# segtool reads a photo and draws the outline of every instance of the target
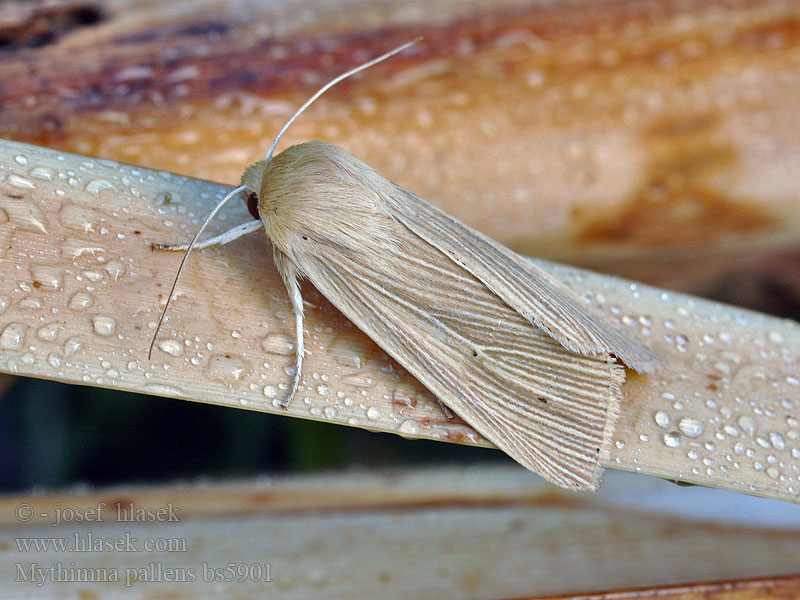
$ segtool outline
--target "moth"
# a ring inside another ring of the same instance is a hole
[[[215,207],[189,245],[153,244],[156,249],[186,251],[153,339],[153,344],[191,249],[224,244],[263,227],[273,246],[274,262],[286,286],[296,319],[296,370],[285,407],[301,384],[304,349],[304,310],[299,281],[306,278],[353,323],[412,374],[446,406],[519,463],[556,484],[571,489],[595,489],[609,452],[620,403],[626,366],[647,374],[659,365],[659,358],[631,333],[590,309],[567,286],[534,264],[387,179],[342,149],[319,140],[295,145],[273,157],[275,145],[292,122],[321,94],[343,79],[409,47],[414,40],[337,77],[318,91],[289,119],[274,140],[265,158],[246,169],[239,185]],[[241,196],[256,219],[198,244],[203,229],[229,199]]]

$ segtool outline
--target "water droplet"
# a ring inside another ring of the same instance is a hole
[[[92,321],[94,332],[98,335],[105,337],[113,335],[116,329],[116,323],[114,319],[110,317],[101,315],[92,316]]]
[[[681,432],[689,438],[696,438],[702,435],[704,429],[701,421],[697,419],[688,417],[684,417],[679,421],[678,426]]]
[[[68,307],[72,310],[79,311],[84,310],[90,307],[94,304],[94,298],[90,295],[86,293],[82,292],[76,292],[72,297],[69,302]]]
[[[206,369],[208,376],[212,379],[229,384],[234,382],[241,381],[252,371],[252,364],[248,361],[238,355],[226,354],[215,354],[210,359]]]
[[[12,186],[21,189],[35,189],[35,184],[28,179],[23,177],[16,174],[10,174],[7,179],[7,182]]]
[[[416,435],[419,433],[420,427],[419,423],[415,420],[411,419],[406,419],[401,423],[399,427],[399,431],[404,434],[412,435]]]
[[[328,348],[328,352],[332,355],[335,362],[344,367],[360,369],[365,361],[365,357],[370,348],[369,341],[354,340],[349,336],[345,334],[340,334],[335,336]]]
[[[739,428],[746,433],[750,435],[754,434],[756,430],[756,423],[754,419],[748,416],[740,416],[737,421]]]
[[[60,215],[60,221],[67,228],[78,231],[84,234],[88,233],[94,229],[96,221],[100,218],[96,210],[86,207],[70,203],[61,208]]]
[[[264,389],[264,395],[268,398],[276,398],[278,391],[277,387],[274,385],[266,385]]]
[[[654,418],[655,423],[660,427],[665,428],[669,426],[671,422],[671,417],[667,412],[663,411],[659,411],[655,413]]]
[[[773,331],[768,334],[768,338],[772,343],[780,344],[784,343],[784,338],[783,334],[777,331]]]
[[[735,426],[728,424],[723,427],[724,432],[727,436],[732,437],[738,437],[739,433],[739,431]]]
[[[102,179],[94,179],[87,183],[84,189],[88,192],[92,194],[97,195],[104,190],[112,190],[116,189],[114,185],[110,182],[106,180]]]
[[[62,359],[61,354],[53,352],[48,355],[47,361],[50,366],[57,369],[61,366]]]
[[[77,337],[70,337],[65,343],[64,350],[64,354],[68,357],[76,353],[82,349],[84,345],[84,339]]]
[[[162,351],[172,356],[177,357],[182,355],[184,351],[184,346],[180,341],[172,339],[162,340],[157,343],[157,347]],[[105,335],[111,335],[112,331]]]
[[[112,260],[104,265],[104,268],[111,277],[113,281],[117,281],[125,271],[125,265],[118,260]]]
[[[402,407],[413,408],[417,405],[417,401],[415,398],[416,394],[416,390],[415,386],[406,384],[400,384],[392,391],[392,404],[397,407]]]
[[[331,406],[325,406],[323,410],[323,414],[324,414],[326,418],[331,419],[335,418],[337,414],[335,407]]]
[[[40,327],[37,331],[37,338],[43,341],[50,342],[55,341],[61,328],[60,324],[53,323]]]
[[[785,449],[785,440],[782,434],[778,432],[769,432],[769,438],[772,445],[776,450],[781,450]]]
[[[732,367],[730,364],[723,361],[718,361],[714,364],[714,368],[721,373],[725,375],[730,375],[732,371]]]
[[[47,181],[52,181],[55,176],[55,171],[49,168],[45,167],[35,167],[30,171],[30,175],[34,178]]]
[[[95,257],[105,252],[105,249],[96,244],[92,244],[76,238],[69,238],[60,244],[61,256],[68,260],[74,261],[85,254],[89,254]]]
[[[0,349],[11,351],[15,351],[20,349],[23,347],[27,329],[26,325],[19,323],[11,323],[6,326],[0,335]]]
[[[86,278],[89,282],[95,283],[99,282],[103,276],[101,272],[93,270],[86,270],[82,272],[82,276]]]
[[[663,439],[666,446],[673,448],[680,446],[682,439],[681,433],[674,431],[664,434]]]
[[[378,420],[381,416],[381,409],[375,406],[370,406],[366,413],[367,418],[372,421]]]
[[[23,165],[27,165],[29,161],[27,157],[23,155],[19,155],[15,156],[15,160],[18,164]]]
[[[42,303],[40,299],[34,298],[25,298],[20,300],[17,306],[22,309],[33,310],[37,310],[42,308]]]
[[[159,383],[149,383],[144,386],[144,392],[154,395],[169,397],[177,397],[182,395],[184,393],[178,388],[171,385]]]
[[[0,297],[0,314],[2,314],[7,310],[10,305],[10,300],[6,297]]]
[[[373,378],[366,374],[352,374],[346,376],[342,378],[342,382],[349,385],[356,387],[365,388],[369,388],[373,387],[375,383]]]
[[[278,355],[290,355],[294,354],[294,339],[284,334],[276,333],[267,336],[261,343],[262,348],[265,352]]]
[[[31,267],[31,272],[35,287],[50,290],[56,290],[60,288],[62,284],[63,273],[61,269],[48,266],[39,265]]]
[[[317,390],[318,394],[322,396],[327,396],[329,393],[329,387],[326,385],[318,385]]]
[[[10,218],[18,229],[37,232],[48,233],[47,229],[45,226],[46,219],[43,213],[34,203],[30,202],[21,201],[19,202],[11,202],[5,205],[4,208],[10,216]]]

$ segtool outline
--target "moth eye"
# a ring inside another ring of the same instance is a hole
[[[472,353],[473,357],[477,357],[478,356],[478,352],[477,350],[473,350]]]
[[[257,195],[251,192],[247,196],[246,201],[248,210],[252,216],[256,219],[261,219],[258,210],[258,200]]]
[[[308,239],[308,237],[304,235],[300,236],[302,237],[302,240],[307,241]]]

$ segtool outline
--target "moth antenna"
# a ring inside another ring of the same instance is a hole
[[[266,155],[265,161],[269,162],[279,140],[293,122],[315,101],[324,93],[329,89],[341,81],[355,74],[387,59],[401,52],[407,48],[420,41],[422,36],[401,45],[386,53],[356,67],[338,76],[324,85],[303,104],[287,121],[274,139]]]
[[[233,190],[220,201],[208,215],[190,242],[186,250],[181,262],[165,305],[152,338],[149,348],[148,355],[148,360],[151,360],[151,355],[161,327],[164,321],[166,314],[179,280],[191,251],[195,245],[199,237],[211,221],[226,203],[232,198],[241,192],[249,189],[243,185]]]

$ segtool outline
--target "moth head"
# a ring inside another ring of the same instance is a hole
[[[260,219],[259,202],[261,196],[263,192],[263,181],[265,173],[267,170],[267,161],[259,161],[246,169],[241,178],[241,185],[247,188],[240,194],[247,206],[248,210],[254,219]]]

